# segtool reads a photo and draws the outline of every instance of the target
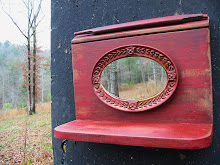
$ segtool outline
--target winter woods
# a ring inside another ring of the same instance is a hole
[[[41,62],[46,59],[42,59],[44,58],[39,56],[40,50],[40,49],[37,45],[37,28],[40,23],[44,17],[44,14],[40,13],[42,12],[42,0],[20,0],[23,5],[24,12],[22,10],[23,18],[27,20],[25,21],[27,26],[24,26],[23,22],[22,24],[16,19],[16,15],[12,14],[10,10],[13,10],[10,5],[10,1],[1,1],[2,8],[4,12],[12,22],[20,33],[25,38],[26,42],[25,44],[26,46],[24,50],[26,56],[24,61],[25,61],[22,68],[23,72],[23,79],[24,77],[22,88],[22,93],[27,90],[28,109],[29,115],[36,112],[36,103],[40,96],[40,90],[39,86],[40,82],[39,79],[40,73],[40,69],[42,69],[42,64]],[[46,65],[45,63],[44,66]]]
[[[126,99],[142,99],[146,98],[151,97],[160,92],[165,88],[167,81],[167,76],[166,72],[162,66],[158,63],[152,60],[142,57],[129,57],[127,58],[123,58],[115,61],[109,64],[103,71],[101,77],[101,81],[103,86],[107,91],[115,96]]]
[[[8,41],[4,43],[0,43],[0,101],[0,109],[4,110],[14,108],[18,108],[18,109],[27,107],[28,99],[28,67],[26,50],[26,46],[20,46],[12,44]],[[46,102],[50,100],[50,66],[49,68],[50,62],[50,51],[48,50],[40,51],[40,49],[37,49],[36,62],[36,71],[35,69],[36,76],[36,80],[35,84],[36,88],[36,102]],[[31,70],[30,75],[33,76],[33,70]],[[33,64],[31,62],[31,68],[33,68]],[[32,86],[34,84],[29,84]]]

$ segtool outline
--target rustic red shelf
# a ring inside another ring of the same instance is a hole
[[[55,128],[55,137],[62,139],[72,140],[77,141],[81,141],[101,143],[115,144],[126,145],[138,146],[153,147],[166,148],[189,149],[199,149],[207,147],[211,144],[212,138],[212,124],[189,124],[151,123],[128,123],[105,121],[76,120],[71,122],[67,123]]]
[[[199,149],[208,147],[212,143],[213,125],[212,81],[210,45],[209,20],[208,16],[204,14],[173,16],[139,21],[115,25],[81,31],[75,33],[76,37],[72,40],[73,60],[73,69],[74,83],[76,120],[59,126],[54,129],[55,137],[57,138],[70,140],[123,145],[165,148],[186,149]],[[102,72],[109,64],[116,60],[131,57],[138,57],[150,59],[159,64],[163,67],[168,77],[166,87],[161,90],[161,92],[145,99],[134,100],[124,99],[116,97],[105,90],[100,80]]]

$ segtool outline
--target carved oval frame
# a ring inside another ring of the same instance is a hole
[[[92,75],[92,82],[95,93],[100,100],[107,105],[113,108],[121,111],[130,112],[139,112],[149,110],[154,108],[162,104],[168,100],[174,92],[177,86],[178,82],[178,74],[177,69],[175,65],[168,55],[154,48],[148,46],[138,45],[129,45],[127,46],[119,47],[115,49],[111,50],[102,56],[96,64],[93,70]],[[121,99],[111,94],[102,87],[101,82],[101,74],[103,70],[106,66],[112,62],[121,58],[125,58],[126,57],[143,57],[151,59],[157,62],[162,65],[165,70],[167,74],[167,84],[165,88],[159,93],[149,98],[142,100],[127,100]]]

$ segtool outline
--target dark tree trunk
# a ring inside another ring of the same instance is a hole
[[[30,55],[31,57],[30,42],[30,38],[28,37],[27,39],[28,45],[27,43],[28,57],[28,99],[29,97],[28,102],[29,102],[28,111],[29,115],[32,115],[33,112],[32,107],[32,99],[31,84],[31,59]],[[29,37],[30,35],[28,34]]]
[[[143,61],[140,60],[140,68],[141,72],[142,80],[144,83],[145,87],[147,87],[146,84],[146,78],[145,67]]]
[[[111,83],[110,89],[110,93],[118,97],[119,97],[118,83],[117,76],[117,63],[116,61],[111,64],[110,79],[110,85]]]
[[[36,20],[34,21],[33,30],[33,94],[32,92],[33,96],[33,102],[32,109],[33,113],[36,113]]]
[[[30,46],[31,38],[30,30],[31,26],[30,17],[30,13],[29,6],[30,8],[30,3],[28,0],[28,19],[29,17],[28,22],[28,29],[27,40],[28,60],[28,93],[29,101],[28,99],[29,105],[29,110],[28,108],[29,114],[30,115],[32,115],[33,111],[32,106],[32,99],[31,84],[31,47],[30,49],[31,45]]]
[[[108,80],[107,85],[107,90],[110,91],[111,82],[110,81],[110,69],[108,68],[106,68],[107,80]]]

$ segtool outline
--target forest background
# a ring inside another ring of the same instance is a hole
[[[34,88],[36,83],[37,88],[36,91],[36,103],[42,103],[49,100],[50,94],[50,24],[50,0],[1,0],[0,3],[1,10],[0,11],[0,18],[1,22],[5,22],[0,26],[0,98],[0,111],[13,108],[19,108],[28,106],[28,96],[32,95],[29,91],[28,87]],[[27,38],[30,42],[28,47]],[[35,72],[34,66],[37,70]],[[29,54],[28,49],[30,49]]]
[[[0,164],[53,164],[52,140],[51,117],[51,93],[50,54],[50,5],[50,0],[0,0],[0,18],[1,22],[0,31]],[[30,113],[30,106],[29,98],[30,94],[28,90],[29,86],[32,90],[36,86],[36,91],[35,95],[36,101],[36,109],[35,113]],[[30,40],[29,45],[27,42],[28,36]],[[28,54],[28,44],[30,49]],[[35,75],[36,81],[33,81]],[[28,82],[29,76],[31,81]]]
[[[0,97],[0,107],[1,111],[4,111],[15,108],[19,109],[23,108],[27,108],[27,88],[24,84],[24,72],[23,68],[26,62],[26,55],[25,46],[17,45],[13,44],[8,41],[6,41],[3,43],[0,42]],[[50,68],[51,67],[47,66],[40,69],[39,76],[39,85],[38,92],[37,103],[49,102],[51,97],[50,86]],[[44,57],[43,60],[41,58],[41,63],[50,65],[50,50],[46,49],[38,53],[39,57]]]

